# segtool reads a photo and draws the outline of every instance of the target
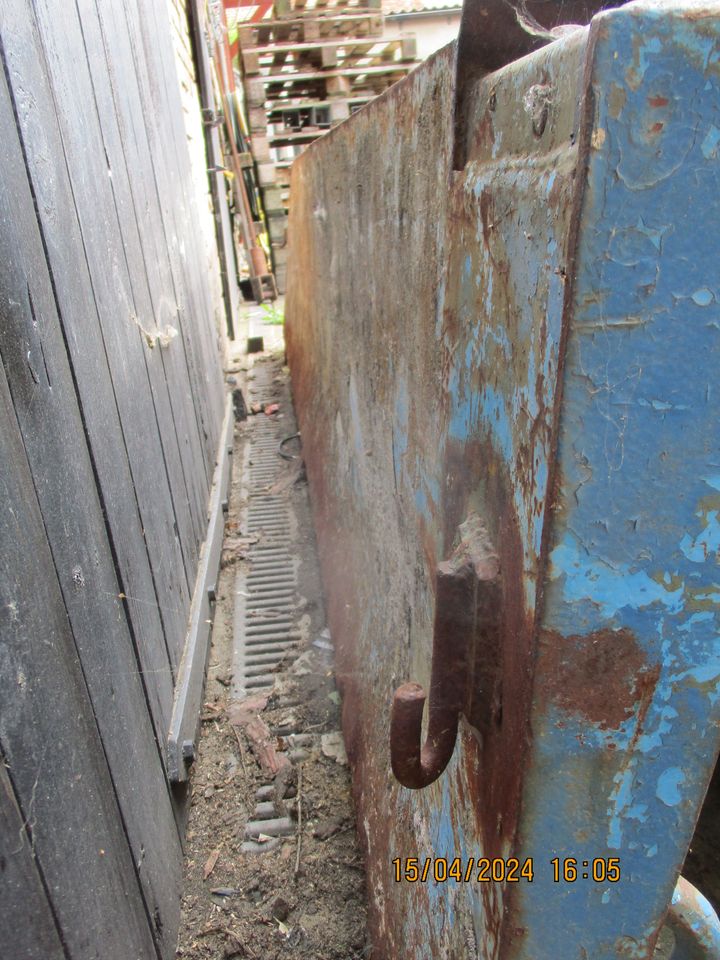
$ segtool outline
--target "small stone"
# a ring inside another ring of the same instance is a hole
[[[237,888],[224,887],[212,888],[210,892],[214,896],[230,898],[238,896],[240,892]]]
[[[238,768],[238,762],[236,757],[232,754],[228,754],[224,759],[224,769],[227,776],[230,777],[234,776]]]
[[[323,734],[321,738],[321,745],[322,753],[327,757],[333,759],[340,765],[347,765],[348,761],[342,736],[339,732],[330,732],[332,733]]]
[[[284,921],[288,918],[291,908],[289,904],[282,897],[278,896],[272,903],[270,912],[273,918],[280,921]]]
[[[340,831],[345,824],[344,818],[335,818],[319,821],[313,830],[313,836],[321,841],[325,841]]]
[[[206,788],[203,795],[206,800],[212,798],[215,792],[215,788],[211,785]]]
[[[238,960],[247,956],[244,947],[234,937],[230,937],[224,948],[224,960]]]

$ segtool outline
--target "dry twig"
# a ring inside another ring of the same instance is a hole
[[[239,755],[244,777],[247,778],[247,771],[245,761],[245,753],[243,744],[238,729],[230,722],[231,729],[232,729],[238,744],[239,750]]]
[[[299,765],[298,772],[298,781],[296,802],[297,804],[297,846],[294,874],[296,877],[299,871],[301,851],[302,825],[302,779],[303,767]]]

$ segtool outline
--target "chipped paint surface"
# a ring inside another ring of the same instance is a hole
[[[718,746],[720,483],[716,378],[720,330],[718,274],[689,206],[710,210],[719,196],[718,20],[697,7],[691,18],[641,2],[624,8],[482,80],[468,91],[467,165],[459,172],[451,167],[454,47],[446,48],[380,99],[309,148],[294,166],[287,310],[289,354],[344,698],[344,726],[367,854],[375,957],[551,959],[651,957]],[[435,568],[452,554],[459,526],[472,512],[481,517],[499,557],[502,582],[499,649],[485,649],[495,708],[461,719],[456,751],[441,778],[420,792],[402,789],[389,772],[389,725],[392,694],[403,681],[430,682]],[[485,856],[535,857],[533,884],[394,883],[393,857]],[[553,884],[552,857],[621,857],[620,884]]]
[[[549,883],[521,889],[517,910],[525,933],[511,955],[536,958],[558,923],[568,931],[556,958],[649,957],[694,828],[695,817],[716,756],[720,671],[718,502],[714,466],[720,459],[720,397],[715,388],[720,342],[714,258],[697,229],[705,211],[717,206],[720,170],[710,148],[720,100],[719,7],[686,19],[668,4],[665,17],[645,2],[599,16],[592,26],[592,85],[595,101],[587,186],[581,215],[573,309],[568,332],[558,450],[558,485],[545,588],[532,724],[533,732],[520,831],[522,847],[537,858],[619,856],[626,881],[616,885],[576,885],[557,892]],[[607,636],[580,658],[567,649],[577,637],[594,638],[599,630]],[[594,678],[578,665],[597,665]],[[614,666],[609,671],[601,662],[609,654]],[[558,683],[558,659],[567,683]],[[602,144],[592,137],[602,128]]]

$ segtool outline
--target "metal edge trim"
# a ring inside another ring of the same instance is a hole
[[[167,745],[167,773],[172,784],[187,781],[191,757],[185,757],[183,743],[196,741],[214,611],[215,584],[220,564],[224,526],[224,503],[230,484],[234,423],[232,396],[226,398],[225,411],[212,486],[209,499],[209,519],[206,539],[201,550],[186,639],[177,679]]]

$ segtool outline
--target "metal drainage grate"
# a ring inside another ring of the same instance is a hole
[[[275,784],[267,784],[260,787],[256,792],[257,803],[255,809],[254,819],[248,822],[245,828],[245,840],[242,844],[241,849],[243,853],[262,853],[271,850],[280,843],[282,837],[291,835],[295,832],[296,826],[290,816],[278,817],[275,799]],[[288,787],[283,794],[284,799],[290,800],[296,795],[293,787]]]
[[[258,539],[247,551],[248,569],[239,571],[236,578],[235,635],[233,694],[237,699],[272,687],[278,669],[285,659],[292,656],[302,636],[298,626],[297,567],[299,560],[293,553],[292,546],[296,523],[289,500],[272,492],[273,484],[283,475],[283,462],[278,455],[279,443],[287,431],[287,420],[278,421],[259,413],[250,422],[250,436],[243,465],[242,493],[245,505],[240,515],[241,528],[249,537]],[[270,851],[281,842],[281,838],[296,833],[296,823],[290,814],[295,789],[289,783],[282,794],[287,803],[278,803],[275,783],[269,783],[259,788],[253,817],[246,825],[242,849],[245,853]],[[315,743],[313,736],[297,732],[290,726],[274,728],[272,734],[282,740],[290,759],[296,763],[308,758],[307,749]],[[250,398],[252,403],[272,402],[272,369],[259,364],[254,367],[255,380],[251,381]]]
[[[241,526],[248,536],[259,538],[247,551],[248,569],[239,571],[236,578],[235,631],[233,678],[233,696],[240,699],[251,693],[272,687],[276,669],[293,651],[301,637],[297,625],[297,562],[290,552],[295,520],[287,499],[272,493],[269,489],[281,474],[282,462],[276,453],[286,424],[259,413],[250,422],[250,439],[246,447],[243,468],[243,494],[246,505],[241,512]],[[272,372],[256,365],[256,379],[251,385],[251,400],[258,403],[258,397],[266,399],[271,387]]]
[[[278,810],[275,783],[266,783],[256,791],[257,802],[253,818],[245,825],[245,839],[241,848],[243,852],[265,852],[277,846],[282,837],[293,835],[297,828],[296,820],[287,813],[293,809],[292,799],[296,794],[293,782],[283,786],[282,799],[290,802],[282,803],[283,811]],[[300,763],[308,758],[310,750],[319,748],[319,737],[315,734],[291,733],[279,737],[289,757],[294,764]],[[277,735],[279,730],[275,728],[272,732]]]

